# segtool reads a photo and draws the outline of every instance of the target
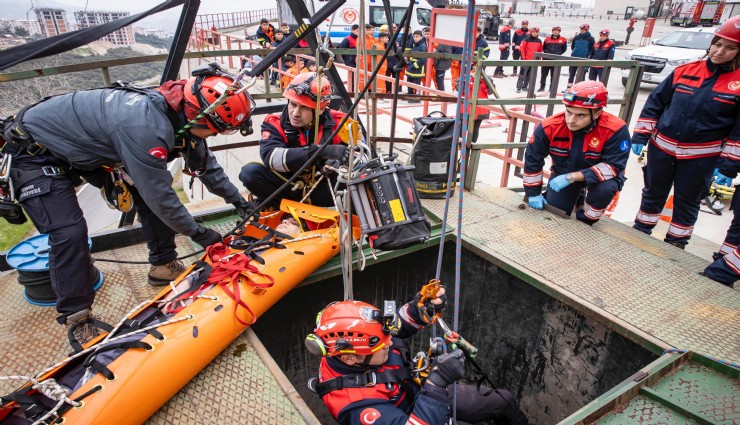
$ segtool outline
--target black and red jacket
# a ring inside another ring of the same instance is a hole
[[[564,54],[567,50],[568,45],[566,37],[560,36],[556,38],[551,35],[545,38],[543,42],[543,53],[546,53],[560,55]]]
[[[568,129],[565,120],[565,111],[547,118],[538,125],[529,141],[525,155],[523,184],[527,195],[532,196],[541,195],[543,182],[543,168],[546,156],[552,157],[551,178],[557,175],[579,171],[583,173],[587,185],[593,184],[611,179],[617,179],[623,183],[625,179],[624,172],[630,149],[630,137],[626,122],[604,110],[597,120],[596,125],[589,131],[572,131]]]
[[[314,138],[314,124],[307,130],[294,128],[290,123],[286,106],[281,114],[273,114],[266,117],[261,127],[261,138],[259,142],[261,159],[267,168],[282,173],[293,172],[305,164],[312,153],[309,148],[312,143],[319,144],[333,133],[337,123],[341,120],[344,114],[327,108],[319,117],[318,137]],[[338,136],[333,139],[333,144],[343,143]]]
[[[608,39],[602,42],[601,40],[595,42],[593,50],[591,54],[590,59],[599,60],[613,60],[615,53],[616,45],[612,39]],[[603,68],[603,66],[592,66],[592,68]]]
[[[515,30],[513,35],[512,36],[512,43],[515,47],[514,48],[515,50],[519,50],[519,47],[522,41],[523,41],[530,35],[529,30],[528,28],[525,32],[520,28],[516,30]]]
[[[432,425],[442,425],[447,423],[450,404],[448,390],[427,384],[421,389],[412,380],[402,384],[394,383],[381,383],[371,386],[337,389],[321,397],[333,418],[343,425],[395,424]],[[398,311],[402,326],[397,337],[393,338],[393,344],[387,362],[380,366],[361,367],[347,365],[334,357],[324,357],[321,361],[319,375],[320,382],[343,376],[372,372],[380,373],[391,369],[397,370],[408,367],[408,351],[398,348],[406,344],[399,340],[412,337],[424,326],[415,303],[409,302],[401,307]]]
[[[738,119],[740,95],[740,70],[734,70],[712,64],[709,60],[699,60],[677,67],[649,96],[634,129],[633,143],[645,145],[650,142],[666,153],[679,159],[688,159],[719,156],[722,152],[725,156],[740,159],[740,119]]]

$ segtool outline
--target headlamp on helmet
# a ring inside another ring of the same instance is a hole
[[[316,320],[316,327],[313,332],[307,336],[304,342],[307,348],[312,354],[331,357],[342,354],[353,354],[370,356],[390,345],[393,329],[398,329],[399,319],[395,317],[395,302],[386,302],[384,309],[385,313],[392,310],[393,314],[386,314],[370,304],[358,301],[349,300],[330,304],[318,314]]]

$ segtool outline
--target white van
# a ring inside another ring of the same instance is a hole
[[[330,35],[333,45],[338,45],[344,38],[350,34],[352,25],[360,23],[360,0],[347,0],[334,14]],[[431,11],[432,7],[426,0],[416,0],[412,12],[410,27],[411,32],[430,26],[431,22]],[[388,24],[382,0],[365,0],[365,22],[372,25],[377,29],[382,25]],[[390,0],[391,12],[394,23],[399,24],[408,5],[408,0]],[[306,0],[310,11],[314,13],[327,4],[328,0]],[[322,37],[327,33],[331,19],[331,17],[318,27]]]

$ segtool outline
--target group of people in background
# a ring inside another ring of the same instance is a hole
[[[600,30],[598,41],[589,33],[590,25],[585,23],[580,26],[579,32],[570,40],[561,35],[561,26],[552,27],[550,35],[540,40],[540,27],[529,27],[528,20],[522,20],[520,28],[515,28],[515,19],[511,18],[508,22],[499,32],[499,48],[501,60],[508,60],[512,51],[514,60],[534,60],[537,52],[564,56],[570,43],[571,57],[578,58],[600,60],[613,60],[616,47],[615,42],[609,38],[611,32],[607,29]],[[552,90],[552,76],[554,76],[554,67],[542,67],[542,73],[539,86],[539,91]],[[531,67],[521,67],[518,75],[517,88],[517,94],[528,88],[530,79]],[[603,66],[585,67],[589,80],[602,80]],[[574,84],[578,67],[569,67],[568,88]],[[493,77],[500,78],[507,77],[501,65],[495,69]],[[513,66],[513,72],[510,76],[517,76],[517,66]],[[550,85],[546,88],[546,82],[549,75],[551,76]]]

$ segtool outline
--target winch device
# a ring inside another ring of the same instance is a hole
[[[371,246],[376,249],[387,250],[399,249],[429,240],[431,233],[431,228],[422,208],[413,175],[414,166],[406,166],[396,161],[397,154],[382,155],[368,162],[353,173],[347,184],[355,212],[360,220],[362,233],[368,236]]]

